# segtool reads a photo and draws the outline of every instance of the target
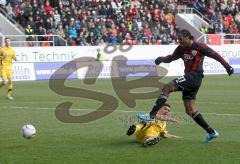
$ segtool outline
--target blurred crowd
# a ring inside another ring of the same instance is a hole
[[[176,44],[176,35],[179,30],[174,21],[175,16],[178,8],[192,7],[199,11],[214,23],[206,32],[211,33],[239,33],[240,27],[240,14],[239,10],[240,4],[240,0],[6,0],[6,4],[1,7],[24,28],[26,35],[58,35],[67,40],[68,45],[101,45],[106,43],[115,44],[133,44],[142,45],[165,44]],[[58,37],[54,38],[55,45],[60,45],[64,44]],[[41,37],[37,40],[45,40],[50,39],[45,37]],[[28,40],[34,40],[34,38],[29,36]]]

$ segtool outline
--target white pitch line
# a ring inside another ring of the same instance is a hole
[[[196,104],[206,104],[221,105],[230,105],[228,104],[235,105],[240,105],[240,102],[218,102],[214,101],[216,102],[212,101],[196,101]],[[183,103],[183,101],[171,101],[171,103]]]
[[[42,110],[46,109],[44,110],[49,109],[54,109],[56,108],[40,107],[33,107],[27,106],[23,107],[19,106],[3,106],[0,108],[7,109],[11,108],[14,109],[38,109]],[[205,115],[210,115],[225,116],[236,117],[240,117],[240,114],[236,114],[224,113],[201,113]],[[124,111],[126,110],[118,110],[120,109],[113,111],[115,112],[129,113],[142,112],[146,112],[147,114],[147,111],[135,110],[134,111],[132,110]],[[88,109],[84,108],[86,109],[82,108],[84,109],[76,108],[71,108],[72,112],[74,110],[91,111],[93,111],[96,109]],[[185,113],[183,112],[170,112],[174,114],[174,113],[183,114]],[[108,110],[100,110],[103,111],[110,111]]]

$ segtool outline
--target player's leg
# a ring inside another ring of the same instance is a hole
[[[0,87],[1,87],[7,84],[7,75],[6,71],[2,70],[1,69],[1,74],[2,82],[0,83]]]
[[[151,119],[155,118],[156,115],[158,111],[163,105],[167,100],[170,93],[175,91],[179,91],[182,90],[181,83],[183,83],[185,81],[185,77],[184,76],[180,76],[169,83],[165,85],[164,86],[162,90],[162,92],[156,101],[155,104],[152,109],[150,113],[149,114]]]
[[[204,119],[200,112],[199,113],[196,109],[195,100],[184,100],[184,104],[186,113],[191,117],[192,117],[195,122],[205,130],[209,133],[214,133],[214,131],[208,124]]]
[[[11,79],[9,77],[7,85],[7,98],[13,100],[12,94],[13,88],[13,84]]]
[[[127,131],[127,135],[131,136],[129,135],[135,134],[137,141],[143,144],[145,144],[145,146],[156,144],[158,142],[156,138],[159,136],[159,132],[155,130],[157,129],[156,128],[152,128],[153,124],[150,124],[144,121],[139,122],[141,123],[131,125]]]
[[[185,78],[186,79],[185,83],[183,83],[184,88],[182,94],[183,92],[183,96],[182,97],[184,102],[185,110],[188,115],[193,118],[195,122],[205,130],[209,135],[214,137],[215,139],[218,135],[218,133],[214,130],[208,124],[203,117],[196,109],[195,100],[196,100],[196,96],[201,85],[203,76],[204,75],[200,74],[194,73],[196,74],[186,75]],[[210,136],[209,140],[213,139]]]
[[[146,147],[149,146],[157,144],[160,140],[160,137],[156,136],[157,137],[149,137],[144,140],[143,145],[144,146]]]
[[[10,69],[9,71],[8,69],[7,76],[8,81],[7,86],[7,99],[13,100],[12,93],[13,89],[12,76],[12,70]]]
[[[144,131],[145,136],[144,134],[143,146],[145,146],[145,147],[157,144],[160,140],[160,132],[157,130],[155,130],[159,128],[155,126],[158,126],[155,124],[149,124],[148,129],[147,127]]]
[[[183,100],[184,102],[185,110],[188,115],[200,126],[205,130],[208,134],[206,141],[205,141],[206,143],[212,139],[217,137],[219,135],[217,131],[216,131],[210,126],[209,125],[205,120],[201,114],[201,113],[196,110],[195,100],[191,99],[187,99]]]
[[[164,86],[162,90],[162,92],[158,98],[157,99],[154,106],[153,107],[150,113],[149,114],[152,119],[155,118],[156,115],[158,111],[163,105],[167,100],[170,93],[174,91],[177,91],[178,90],[178,86],[172,81],[171,82],[165,85]]]

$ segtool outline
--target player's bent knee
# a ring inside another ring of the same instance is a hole
[[[164,95],[168,95],[173,91],[173,87],[171,85],[167,84],[165,85],[164,86],[162,90],[162,92]]]
[[[196,110],[194,109],[186,109],[185,111],[187,115],[189,115],[190,117],[194,117],[193,116],[196,112]]]

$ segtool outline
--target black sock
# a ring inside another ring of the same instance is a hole
[[[207,133],[211,134],[215,132],[207,123],[199,112],[194,112],[196,113],[193,113],[192,117],[198,125],[199,125],[204,129],[208,132]]]
[[[166,96],[162,94],[161,94],[156,101],[156,103],[153,107],[150,113],[150,117],[155,117],[158,111],[164,104],[167,100],[167,96]]]
[[[151,118],[154,118],[156,115],[159,109],[159,107],[155,105],[154,105],[152,109],[149,114]]]

